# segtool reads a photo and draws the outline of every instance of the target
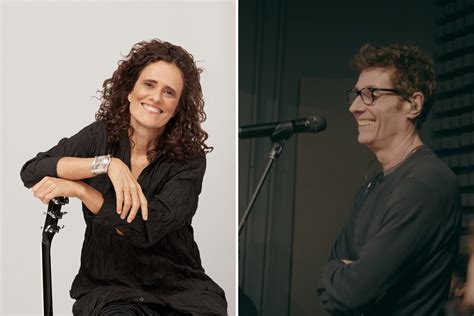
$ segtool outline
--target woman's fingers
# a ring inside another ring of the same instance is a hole
[[[141,188],[140,186],[139,195],[140,202],[142,217],[144,221],[145,219],[145,222],[148,218],[148,209],[146,197],[145,197]]]
[[[134,180],[130,186],[125,186],[126,189],[123,190],[123,208],[120,214],[121,220],[127,218],[127,222],[130,223],[134,220],[137,214],[139,209],[141,209],[143,219],[147,221],[148,215],[147,201],[139,184],[136,182]]]
[[[46,177],[36,184],[33,191],[33,195],[44,203],[47,204],[51,198],[48,199],[48,195],[53,192],[54,188],[55,190],[54,178]]]
[[[123,221],[127,216],[130,210],[132,203],[131,195],[129,187],[126,185],[123,190],[123,207],[120,216]]]
[[[128,216],[127,221],[129,223],[131,223],[135,218],[139,208],[140,208],[140,201],[136,186],[135,185],[133,189],[131,192],[132,203],[132,207]]]
[[[108,171],[108,175],[114,187],[116,195],[116,202],[117,212],[122,220],[127,219],[129,223],[134,220],[139,209],[141,209],[143,218],[145,221],[148,217],[147,201],[140,186],[131,172],[127,165],[117,158],[113,158]]]
[[[123,200],[123,192],[121,188],[121,187],[114,185],[114,188],[116,196],[116,212],[119,214],[121,214],[122,210]]]
[[[59,196],[76,197],[78,192],[78,184],[74,181],[52,177],[44,177],[41,181],[36,184],[32,189],[34,196],[46,204],[52,199]]]
[[[43,179],[32,187],[32,192],[35,193],[37,192],[42,185],[50,179],[50,177],[44,177]]]
[[[148,210],[146,198],[139,184],[133,176],[128,168],[124,165],[125,169],[116,169],[113,175],[109,175],[115,191],[116,197],[116,210],[122,220],[127,219],[128,224],[136,218],[137,213],[141,209],[143,221],[148,219]],[[48,204],[50,200],[58,196],[76,197],[78,193],[78,185],[74,181],[52,177],[44,177],[42,180],[32,187],[32,191],[35,197],[42,201],[43,203]]]
[[[44,204],[48,204],[50,200],[51,200],[56,197],[61,195],[61,194],[54,192],[57,190],[53,189],[52,191],[48,193],[43,197],[42,201]]]

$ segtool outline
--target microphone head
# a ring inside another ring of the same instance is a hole
[[[327,128],[327,122],[325,118],[321,116],[311,116],[306,118],[305,118],[303,122],[305,127],[303,129],[307,132],[315,133],[323,131]]]
[[[295,133],[316,133],[325,130],[327,126],[326,119],[320,116],[312,116],[304,118],[288,121],[278,122],[259,124],[243,126],[239,127],[239,139],[243,139],[268,136],[273,138],[284,137],[282,138],[289,137]]]

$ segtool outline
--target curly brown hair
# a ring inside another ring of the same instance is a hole
[[[433,62],[421,49],[413,45],[396,43],[386,46],[380,47],[369,44],[363,45],[353,59],[353,65],[357,71],[361,72],[366,69],[374,67],[381,67],[385,68],[394,67],[396,71],[391,75],[391,79],[394,84],[395,89],[401,91],[406,98],[416,92],[421,92],[424,96],[424,103],[421,113],[413,121],[417,129],[421,128],[422,124],[426,119],[434,102],[434,91],[436,87],[436,83]]]
[[[202,157],[213,149],[205,143],[209,135],[201,128],[201,123],[205,121],[204,103],[202,90],[200,82],[200,74],[203,70],[197,66],[192,55],[181,47],[156,39],[151,40],[139,42],[134,45],[128,55],[118,62],[118,67],[114,72],[111,78],[105,80],[102,86],[103,90],[99,91],[101,95],[101,105],[95,116],[96,120],[105,122],[108,133],[108,139],[110,143],[118,141],[121,134],[129,131],[133,134],[133,129],[130,124],[130,116],[128,95],[132,90],[142,71],[147,65],[159,61],[163,61],[174,64],[181,70],[184,86],[178,105],[178,112],[169,121],[166,125],[165,131],[156,139],[154,148],[147,152],[149,162],[156,156],[158,151],[164,150],[166,159],[185,161],[192,158]]]

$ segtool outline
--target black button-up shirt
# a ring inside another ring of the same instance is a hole
[[[73,283],[70,293],[72,298],[76,299],[73,309],[74,315],[97,315],[106,303],[117,301],[135,302],[167,305],[179,311],[196,315],[226,315],[227,304],[223,290],[205,274],[202,267],[198,248],[193,237],[192,218],[197,208],[206,162],[205,158],[193,159],[187,162],[167,161],[161,152],[140,174],[138,181],[148,201],[149,216],[147,221],[143,221],[139,213],[130,225],[116,213],[116,202],[114,189],[107,175],[99,175],[83,181],[102,193],[105,202],[96,216],[83,203],[83,212],[86,224],[86,231],[82,250],[80,270]],[[129,137],[124,133],[118,142],[111,144],[107,143],[107,131],[103,122],[94,122],[72,137],[63,139],[49,151],[40,153],[34,158],[25,163],[21,171],[21,177],[26,187],[30,188],[46,176],[57,177],[56,166],[60,157],[90,157],[109,154],[120,159],[130,167],[130,159],[131,151]],[[122,231],[124,236],[117,235],[116,229]]]

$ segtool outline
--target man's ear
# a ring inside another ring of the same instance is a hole
[[[458,286],[454,289],[454,293],[452,294],[456,297],[463,297],[466,291],[466,283],[460,283],[462,284],[458,284]]]
[[[421,112],[423,108],[424,100],[424,95],[420,92],[414,92],[410,98],[410,108],[408,113],[407,116],[409,119],[413,119],[420,115]]]

